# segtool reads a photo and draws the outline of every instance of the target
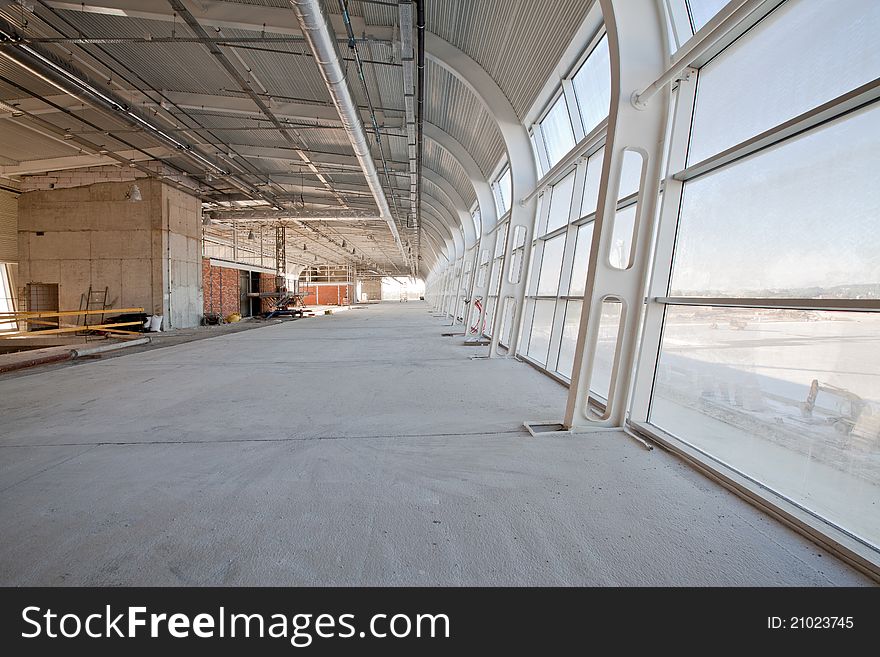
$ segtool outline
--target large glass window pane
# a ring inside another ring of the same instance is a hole
[[[616,301],[607,300],[602,302],[602,311],[600,317],[599,332],[590,383],[590,392],[604,399],[608,398],[613,367],[619,335],[622,303]]]
[[[600,181],[603,162],[604,148],[590,157],[587,164],[587,173],[585,177],[585,183],[581,206],[580,216],[585,216],[594,213],[597,208]]]
[[[641,173],[644,160],[641,154],[635,151],[629,150],[625,150],[623,156],[621,171],[621,175],[618,188],[618,199],[622,199],[639,191],[641,178]]]
[[[545,242],[541,264],[540,276],[538,281],[537,292],[537,296],[553,296],[557,295],[559,286],[560,274],[565,244],[565,235],[564,234]]]
[[[880,185],[875,181],[880,162],[880,103],[685,184],[670,294],[698,296],[880,298]]]
[[[687,5],[692,27],[695,32],[702,28],[711,19],[727,4],[728,0],[688,0]]]
[[[550,167],[554,166],[574,146],[575,142],[568,111],[564,96],[560,95],[541,123],[541,129],[546,149]]]
[[[543,365],[546,365],[549,350],[550,338],[556,302],[552,300],[535,300],[534,305],[534,312],[527,354],[531,358]]]
[[[537,140],[534,132],[530,132],[530,138],[534,159],[539,176],[543,176],[545,172],[541,157],[539,152],[539,148]]]
[[[498,216],[501,217],[510,209],[511,197],[511,177],[510,168],[507,166],[501,175],[492,186],[493,188]]]
[[[515,285],[519,283],[523,273],[525,237],[526,229],[522,226],[515,226],[514,229],[513,241],[508,281]]]
[[[591,247],[593,236],[593,222],[578,227],[569,291],[569,296],[583,296],[585,292],[586,279],[588,270]]]
[[[493,262],[492,270],[490,278],[489,293],[491,295],[498,295],[500,290],[501,275],[502,271],[503,258],[496,258]]]
[[[578,300],[570,300],[567,302],[561,338],[560,349],[556,371],[566,377],[571,378],[575,351],[576,341],[578,333],[582,306],[582,301]]]
[[[488,336],[493,336],[494,324],[495,309],[497,302],[497,292],[495,296],[489,296],[486,307],[484,326],[484,334]]]
[[[506,237],[507,229],[509,224],[505,223],[497,228],[495,232],[495,248],[493,257],[498,257],[503,256],[506,243]]]
[[[877,511],[880,506],[880,315],[874,313],[682,307],[668,307],[650,417],[651,422],[875,545],[880,547],[880,524]]]
[[[546,228],[545,233],[551,232],[562,226],[567,225],[571,209],[571,203],[575,176],[575,172],[572,172],[552,188],[549,215]]]
[[[836,0],[832,2],[789,0],[774,11],[700,71],[689,161],[694,163],[732,146],[851,90],[880,76],[880,49],[876,46],[880,30],[880,2],[859,0]]]
[[[603,37],[573,78],[572,81],[584,130],[587,135],[604,119],[608,116],[610,104],[610,60],[607,37]]]
[[[619,211],[615,215],[612,233],[612,242],[609,254],[609,262],[612,267],[619,269],[626,269],[629,263],[637,205],[633,204]]]

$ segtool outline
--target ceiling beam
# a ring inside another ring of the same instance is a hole
[[[288,8],[277,8],[211,0],[186,3],[191,14],[203,25],[302,37],[302,32],[293,12]],[[157,2],[146,3],[141,0],[91,0],[85,3],[54,0],[48,0],[45,4],[54,9],[136,18],[167,22],[180,21],[168,5]],[[356,35],[377,40],[390,41],[393,37],[393,27],[367,25],[361,17],[351,17],[352,26]],[[334,31],[339,35],[345,35],[345,28],[341,14],[328,17]]]
[[[162,93],[171,102],[182,109],[197,111],[206,111],[226,113],[237,115],[262,116],[262,112],[255,106],[253,101],[245,97],[233,97],[174,91],[166,91]],[[339,116],[333,104],[288,101],[284,101],[268,98],[265,102],[275,115],[282,118],[300,121],[305,120],[314,120],[334,124],[330,127],[342,126]]]
[[[94,154],[77,155],[21,161],[16,165],[10,166],[0,166],[0,176],[18,176],[39,173],[109,165],[121,166],[119,160],[106,155]],[[170,154],[170,150],[163,147],[145,149],[146,153],[137,150],[115,151],[116,155],[136,162],[156,159],[157,160]]]

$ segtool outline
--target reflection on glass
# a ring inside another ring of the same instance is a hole
[[[486,304],[485,319],[484,323],[485,327],[484,335],[491,336],[493,335],[495,307],[497,302],[497,296],[489,296]]]
[[[868,82],[880,76],[880,50],[877,46],[877,36],[880,31],[880,2],[860,0],[836,0],[832,2],[811,2],[802,0],[785,2],[700,70],[692,136],[688,161],[694,164]]]
[[[535,133],[530,131],[530,138],[534,159],[538,173],[539,177],[543,176],[546,172],[541,159],[539,152],[538,144],[537,139]]]
[[[512,324],[513,316],[516,306],[515,299],[508,297],[503,300],[501,328],[499,336],[499,344],[509,347],[511,333],[513,328]]]
[[[482,249],[480,255],[480,262],[477,279],[477,286],[481,288],[486,285],[486,278],[488,274],[489,260],[489,249]]]
[[[554,166],[575,144],[574,137],[567,107],[564,96],[560,95],[541,123],[541,130],[544,140],[550,167]]]
[[[622,303],[615,301],[603,300],[596,348],[590,380],[590,393],[604,399],[608,398],[613,367],[619,332]]]
[[[552,300],[535,300],[534,305],[534,313],[528,347],[527,355],[542,365],[546,365],[548,356],[550,337],[556,302]]]
[[[471,216],[476,236],[479,237],[481,234],[481,211],[477,208],[472,211]]]
[[[572,271],[570,282],[569,291],[569,296],[581,296],[585,294],[586,279],[588,270],[591,247],[593,236],[593,221],[578,227],[577,233]]]
[[[609,262],[612,267],[619,269],[624,269],[628,267],[629,263],[637,205],[633,204],[619,211],[615,215],[612,236],[612,241],[609,253]]]
[[[575,348],[579,327],[581,312],[583,303],[579,300],[570,300],[566,303],[566,307],[561,338],[560,348],[556,370],[560,374],[570,379],[572,374],[572,370],[575,353]]]
[[[687,5],[692,26],[694,33],[700,29],[717,14],[719,10],[727,4],[728,0],[688,0]]]
[[[563,234],[545,242],[541,264],[540,276],[538,281],[537,292],[537,296],[554,296],[558,293],[560,274],[565,244],[565,235]]]
[[[694,180],[685,185],[670,293],[674,296],[692,295],[699,296],[880,298],[880,230],[876,227],[880,211],[880,187],[876,180],[880,157],[880,105],[875,105]]]
[[[880,473],[880,316],[873,313],[683,307],[669,306],[649,421],[877,546],[880,545]]]
[[[523,259],[526,229],[522,226],[515,226],[513,237],[513,250],[511,256],[511,261],[508,279],[510,283],[515,285],[519,283],[521,279],[523,266]]]
[[[508,165],[500,176],[493,185],[493,187],[498,215],[500,218],[510,209],[511,197],[511,173]]]
[[[580,216],[582,217],[596,212],[603,161],[604,148],[590,157],[588,161],[584,189],[581,206]]]
[[[549,213],[546,230],[543,232],[548,233],[568,223],[569,219],[575,174],[576,173],[572,172],[558,183],[553,186],[551,196]]]
[[[621,171],[621,175],[618,188],[618,199],[622,199],[639,191],[642,167],[643,163],[643,156],[638,152],[630,150],[625,150],[623,154]]]
[[[500,289],[501,273],[503,261],[503,258],[499,258],[494,259],[492,266],[492,270],[490,279],[489,294],[498,296]]]
[[[603,37],[574,77],[572,81],[585,134],[589,134],[604,118],[608,116],[610,104],[610,60],[607,37]]]

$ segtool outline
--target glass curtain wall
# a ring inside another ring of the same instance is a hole
[[[646,324],[645,340],[659,346],[650,397],[649,422],[874,548],[880,547],[880,299],[880,186],[875,179],[880,162],[880,103],[876,102],[876,81],[880,74],[880,3],[845,0],[831,3],[787,0],[699,70],[694,108],[675,119],[691,126],[686,160],[670,173],[682,183],[680,198],[664,206],[660,222],[677,222],[673,255],[671,268],[659,331]],[[689,2],[693,19],[697,7],[719,4]],[[752,143],[762,134],[760,148]]]
[[[559,172],[552,184],[541,194],[531,257],[533,261],[524,312],[520,354],[534,365],[566,380],[570,380],[588,270],[602,166],[604,134],[600,134],[578,162],[567,171]],[[570,134],[583,142],[608,115],[610,99],[610,64],[606,37],[601,33],[592,42],[583,59],[561,86],[561,94],[553,102],[542,120],[533,127],[533,143],[536,159],[544,164],[544,172],[557,163],[576,145]],[[559,115],[562,109],[568,111],[565,122]]]

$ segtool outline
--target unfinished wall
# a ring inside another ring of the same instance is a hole
[[[160,218],[166,225],[158,227],[158,231],[166,242],[167,250],[165,288],[169,292],[163,300],[166,308],[165,315],[171,317],[171,325],[177,327],[198,326],[202,314],[201,229],[201,201],[197,198],[166,185],[160,185],[163,206]],[[154,225],[154,236],[157,229]]]
[[[89,289],[108,289],[108,301],[115,307],[143,307],[147,313],[165,315],[165,326],[186,327],[198,325],[202,306],[200,260],[201,205],[199,200],[152,179],[139,179],[137,185],[143,200],[130,200],[131,182],[102,182],[79,187],[26,191],[19,199],[19,288],[30,282],[59,284],[59,304],[62,309],[78,309],[82,295]]]
[[[274,274],[269,274],[261,272],[260,275],[260,287],[259,291],[262,293],[276,292],[276,278]],[[274,300],[265,298],[261,300],[261,308],[262,312],[270,312]]]
[[[300,291],[305,295],[303,301],[305,305],[348,305],[353,302],[353,285],[345,283],[322,283],[320,284],[300,282]]]
[[[218,314],[224,317],[235,312],[240,312],[240,270],[210,265],[210,259],[206,258],[202,260],[204,308],[204,312]]]
[[[361,294],[366,296],[366,301],[377,301],[381,300],[381,279],[361,279]],[[360,299],[357,301],[361,301],[364,299]]]
[[[18,194],[0,188],[0,263],[18,263],[18,250],[17,231],[18,221],[17,217],[18,209]]]

